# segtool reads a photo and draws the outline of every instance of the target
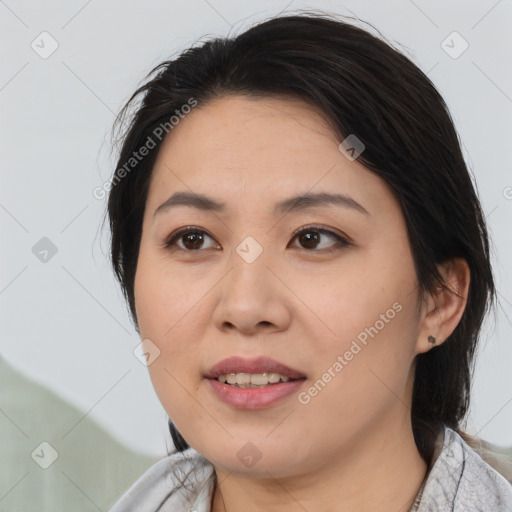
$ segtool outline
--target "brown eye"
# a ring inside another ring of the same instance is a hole
[[[332,252],[337,249],[344,247],[350,244],[345,238],[329,230],[315,226],[310,226],[302,229],[295,233],[293,240],[297,239],[301,246],[311,252],[322,252],[317,249],[325,249],[325,252]],[[319,247],[322,242],[322,237],[328,237],[335,240],[335,243],[325,247]]]
[[[309,226],[295,232],[292,241],[296,239],[300,244],[301,248],[305,249],[309,252],[333,252],[346,246],[350,245],[350,242],[344,237],[332,231],[316,226]],[[189,226],[181,229],[171,235],[167,241],[163,244],[164,248],[170,250],[180,250],[186,252],[199,252],[203,249],[219,248],[219,244],[205,247],[206,239],[215,240],[203,230],[199,228]],[[330,239],[335,241],[326,247],[322,239]]]
[[[299,242],[307,249],[315,249],[320,240],[321,236],[318,232],[307,231],[302,233],[298,237]]]
[[[172,249],[176,247],[179,249],[190,252],[198,251],[202,248],[206,238],[213,240],[205,231],[197,228],[189,228],[191,227],[182,229],[175,233],[165,242],[164,247],[167,249]],[[178,242],[181,242],[181,247]]]
[[[182,241],[184,246],[188,249],[195,250],[200,248],[204,242],[204,235],[200,233],[196,232],[191,232],[181,236]]]

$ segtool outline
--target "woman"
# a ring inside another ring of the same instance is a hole
[[[166,411],[176,452],[155,464],[112,508],[112,512],[131,511],[340,511],[512,511],[512,487],[505,477],[480,457],[461,428],[469,403],[470,371],[482,321],[495,296],[485,221],[446,105],[428,78],[402,54],[369,32],[330,16],[305,13],[268,20],[233,38],[210,40],[155,68],[152,78],[135,92],[120,116],[119,126],[140,97],[124,134],[107,208],[112,232],[112,262],[143,344],[153,385]]]

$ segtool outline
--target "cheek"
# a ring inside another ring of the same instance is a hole
[[[389,325],[396,324],[395,318],[400,316],[398,309],[402,310],[409,290],[414,289],[415,283],[414,272],[409,272],[409,265],[404,262],[392,261],[390,257],[385,263],[382,254],[378,258],[361,251],[344,259],[341,264],[306,279],[298,277],[294,278],[294,291],[304,305],[303,321],[309,323],[309,330],[315,323],[319,339],[325,340],[327,351],[334,342],[340,350],[359,335],[363,342],[368,329],[372,329],[377,322],[377,331],[385,330],[389,331]],[[401,265],[402,271],[396,271]]]
[[[166,277],[158,272],[154,267],[150,270],[141,267],[136,278],[136,291],[135,296],[137,315],[142,339],[150,339],[156,346],[160,352],[158,363],[152,371],[158,369],[161,374],[164,370],[164,361],[166,370],[174,373],[181,368],[185,369],[187,364],[194,360],[193,356],[200,339],[199,331],[201,327],[201,294],[193,292],[185,292],[177,277]]]
[[[166,274],[161,262],[149,257],[141,249],[135,280],[135,303],[141,339],[149,340],[148,344],[158,355],[148,367],[149,374],[156,392],[165,409],[171,414],[170,407],[181,402],[181,390],[190,386],[188,380],[193,374],[189,367],[195,359],[194,333],[187,315],[199,298],[194,301],[196,294],[188,292],[180,285],[179,276]]]
[[[389,322],[379,319],[369,321],[366,327],[347,330],[333,342],[333,337],[318,338],[319,345],[314,350],[315,368],[314,373],[308,387],[299,399],[299,410],[310,419],[310,424],[305,426],[314,433],[316,429],[323,429],[326,436],[332,436],[334,444],[340,431],[349,438],[359,435],[368,426],[380,421],[392,410],[401,410],[409,401],[409,378],[413,359],[414,313],[413,309],[395,304],[395,308],[381,310]],[[342,332],[344,326],[343,322],[338,321],[338,332]],[[328,430],[324,429],[327,424],[336,425],[336,429]],[[369,318],[375,316],[369,313]]]
[[[155,335],[150,337],[159,351],[159,355],[148,367],[149,374],[155,391],[164,409],[180,431],[186,433],[191,431],[195,422],[202,415],[202,409],[199,400],[192,398],[197,396],[198,386],[201,381],[201,376],[197,363],[200,359],[199,346],[194,340],[198,338],[190,327],[184,327],[179,323],[171,330],[167,336],[163,335],[159,337]],[[151,326],[145,330],[151,333]]]
[[[404,391],[413,361],[417,330],[416,293],[416,276],[411,259],[390,255],[386,258],[381,251],[379,258],[355,258],[344,268],[330,274],[329,279],[324,279],[314,288],[303,287],[296,292],[315,313],[310,323],[309,331],[318,333],[314,338],[315,379],[323,397],[317,400],[329,411],[329,403],[343,403],[346,410],[340,414],[366,414],[361,407],[364,403],[368,404],[367,412],[394,397],[392,390],[401,396]],[[313,394],[320,393],[312,389]]]
[[[181,322],[186,321],[186,315],[200,302],[204,280],[198,277],[196,281],[184,278],[184,273],[175,265],[169,265],[164,256],[158,254],[142,243],[134,283],[135,302],[138,321],[142,337],[158,340],[164,340],[173,335],[174,331],[181,326]]]

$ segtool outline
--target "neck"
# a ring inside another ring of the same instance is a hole
[[[281,479],[270,478],[260,479],[247,478],[215,468],[217,482],[211,512],[255,512],[270,509],[276,512],[349,512],[368,512],[378,510],[395,510],[399,512],[408,512],[412,506],[426,474],[427,466],[416,448],[409,416],[405,415],[399,420],[386,425],[381,422],[369,432],[362,432],[349,441],[350,448],[344,447],[332,453],[329,460],[319,468],[311,468],[306,472]]]

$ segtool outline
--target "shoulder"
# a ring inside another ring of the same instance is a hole
[[[163,512],[181,510],[186,510],[200,500],[200,495],[208,498],[214,472],[213,466],[201,455],[193,449],[189,448],[183,452],[177,452],[165,457],[154,464],[129,488],[113,506],[108,512],[126,512],[136,510],[140,512]]]
[[[437,512],[441,511],[460,512],[512,512],[512,484],[480,457],[480,455],[469,446],[460,435],[446,426],[442,448],[427,478],[418,512]]]

